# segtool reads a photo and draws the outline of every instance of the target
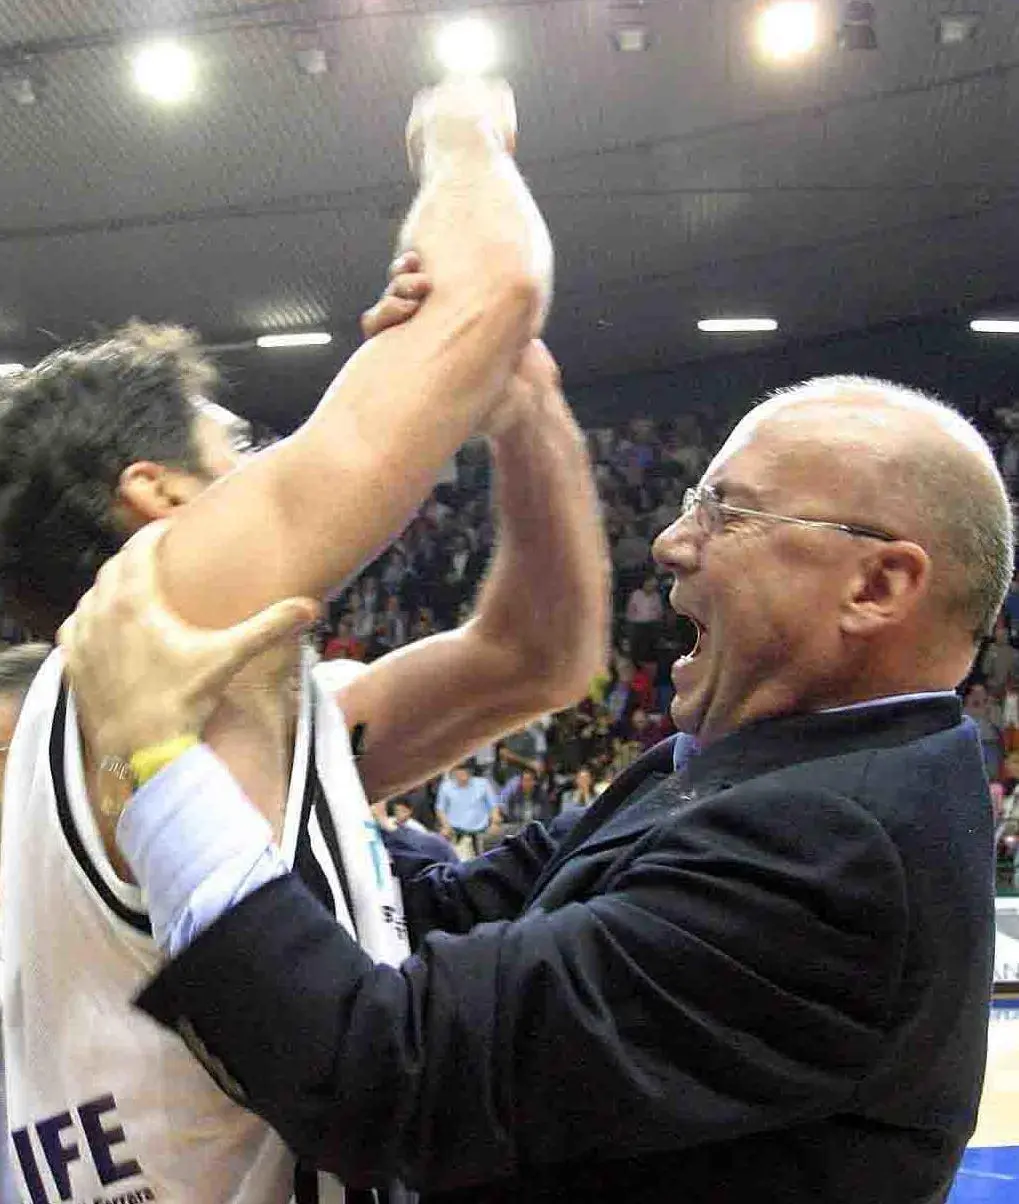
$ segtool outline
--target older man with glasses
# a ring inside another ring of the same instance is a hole
[[[1012,579],[1014,547],[1010,501],[986,443],[957,413],[913,391],[862,378],[816,380],[765,402],[738,425],[653,551],[673,579],[671,605],[697,625],[697,645],[674,665],[676,736],[623,773],[557,846],[537,823],[482,859],[404,879],[415,954],[398,969],[376,966],[312,899],[257,823],[223,866],[205,849],[180,857],[213,817],[222,831],[242,831],[246,805],[224,772],[194,748],[139,790],[120,825],[121,848],[166,921],[157,935],[172,959],[138,1001],[159,1022],[178,1030],[242,1103],[264,1116],[301,1155],[357,1184],[399,1176],[433,1201],[682,1201],[686,1204],[931,1204],[945,1199],[975,1119],[984,1063],[992,951],[991,810],[977,735],[955,695]],[[202,634],[148,620],[158,604],[146,547],[126,551],[106,585],[120,597],[111,615],[100,597],[86,603],[68,642],[81,705],[118,719],[122,755],[180,735],[131,707],[132,663],[148,661],[175,715],[202,666]],[[202,864],[201,882],[173,877],[179,864]]]

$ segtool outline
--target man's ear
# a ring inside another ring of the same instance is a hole
[[[862,561],[847,590],[842,609],[841,627],[846,634],[865,636],[876,633],[880,628],[899,625],[907,619],[927,593],[930,579],[931,567],[929,556],[919,545],[906,541],[882,544]]]
[[[133,531],[148,523],[169,517],[176,508],[191,500],[202,491],[203,485],[197,478],[186,472],[149,461],[140,461],[131,464],[121,472],[116,491],[116,503],[127,529]]]

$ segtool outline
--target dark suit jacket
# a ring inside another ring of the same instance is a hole
[[[399,1176],[432,1199],[471,1202],[600,1202],[924,1204],[943,1200],[975,1119],[984,1061],[992,955],[991,812],[977,737],[952,698],[769,721],[733,733],[672,774],[669,743],[630,767],[557,847],[538,824],[466,867],[438,866],[406,884],[417,952],[400,970],[374,967],[292,875],[264,887],[215,924],[145,991],[140,1006],[178,1031],[241,1101],[267,1118],[296,1152],[356,1184]]]

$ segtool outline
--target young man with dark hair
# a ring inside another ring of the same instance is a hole
[[[532,338],[544,317],[550,286],[550,249],[544,225],[510,157],[515,128],[509,91],[497,85],[461,82],[440,87],[417,101],[407,136],[423,184],[403,236],[429,270],[425,281],[413,256],[398,261],[391,290],[365,320],[371,339],[346,365],[311,418],[293,436],[243,463],[208,402],[214,374],[192,339],[178,330],[134,325],[100,342],[59,352],[9,384],[0,426],[0,586],[36,627],[53,629],[110,554],[133,533],[157,521],[159,589],[177,612],[200,629],[221,629],[296,594],[317,599],[352,574],[426,496],[443,465],[468,435],[486,433],[498,468],[502,538],[475,616],[465,628],[380,661],[343,687],[338,711],[327,689],[313,685],[295,639],[269,650],[241,672],[206,725],[212,765],[229,765],[260,810],[256,822],[282,842],[287,857],[376,961],[397,962],[405,949],[399,899],[363,793],[379,799],[438,770],[483,741],[581,690],[600,654],[599,640],[551,622],[550,564],[563,561],[596,615],[604,610],[603,548],[582,440],[560,394],[555,364]],[[290,1194],[290,1159],[269,1128],[239,1110],[128,1002],[158,963],[144,903],[116,851],[113,833],[137,772],[106,741],[101,715],[81,729],[56,656],[32,686],[12,749],[2,862],[5,1038],[9,1055],[11,1124],[25,1189],[33,1202],[146,1190],[169,1204],[277,1204]],[[314,605],[297,601],[272,615],[267,637],[314,615]],[[355,770],[346,727],[366,726],[367,743]],[[558,673],[540,680],[528,668],[551,655]],[[239,835],[210,832],[210,851]],[[520,625],[520,599],[526,600],[536,622]],[[458,721],[447,718],[453,698],[464,705]],[[142,665],[136,706],[147,706]]]

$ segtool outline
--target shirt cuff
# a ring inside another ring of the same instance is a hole
[[[255,809],[221,761],[205,746],[199,746],[182,755],[139,790],[118,821],[117,842],[147,900],[154,938],[162,949],[174,955],[233,904],[287,869],[273,842],[271,825]]]

